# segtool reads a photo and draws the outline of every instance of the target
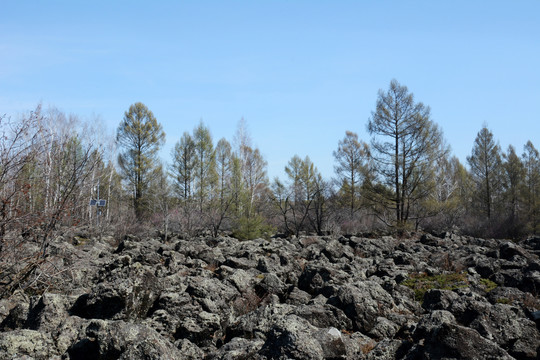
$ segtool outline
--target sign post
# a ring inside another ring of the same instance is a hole
[[[97,192],[97,199],[91,199],[89,205],[92,206],[96,206],[96,223],[98,227],[99,225],[99,217],[101,214],[101,208],[105,207],[106,205],[106,200],[102,199],[100,199],[99,191],[100,183],[98,179]]]

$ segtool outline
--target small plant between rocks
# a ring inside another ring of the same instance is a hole
[[[482,278],[479,281],[481,286],[482,286],[484,291],[487,293],[488,293],[495,289],[498,285],[494,282],[488,279]]]
[[[467,287],[468,283],[466,273],[454,273],[435,275],[430,276],[425,273],[421,273],[411,274],[409,278],[405,280],[402,284],[414,290],[415,294],[415,299],[420,302],[423,301],[424,296],[427,291],[432,289],[451,290],[453,291],[462,288]]]

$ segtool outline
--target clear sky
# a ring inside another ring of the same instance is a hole
[[[185,130],[191,132],[201,119],[211,130],[215,144],[222,136],[232,142],[239,119],[245,118],[253,141],[268,162],[269,177],[284,177],[283,168],[293,155],[309,156],[326,179],[333,176],[333,152],[347,130],[357,132],[362,140],[369,141],[366,124],[375,106],[378,89],[386,90],[393,77],[409,88],[417,100],[431,107],[433,120],[440,125],[454,153],[465,163],[477,133],[486,122],[504,150],[512,143],[520,154],[527,139],[540,147],[540,1],[230,1],[47,1],[3,0],[0,9],[0,113],[13,117],[32,109],[39,103],[91,120],[98,117],[113,135],[129,105],[138,101],[145,103],[163,126],[168,138],[161,157],[170,163],[170,151]]]

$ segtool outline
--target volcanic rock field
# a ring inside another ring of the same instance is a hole
[[[453,234],[412,234],[404,238],[388,236],[308,236],[241,241],[230,237],[201,237],[185,239],[178,235],[145,237],[129,235],[117,240],[110,236],[95,238],[83,232],[58,238],[49,246],[50,260],[64,280],[36,293],[20,290],[0,302],[0,359],[538,359],[540,355],[540,237],[519,241],[481,239]]]

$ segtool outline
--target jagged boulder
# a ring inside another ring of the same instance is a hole
[[[80,238],[74,247],[71,235],[56,239],[51,245],[55,268],[68,280],[42,293],[27,294],[22,288],[10,298],[0,300],[0,358],[71,359],[243,359],[452,359],[471,358],[494,359],[534,359],[539,357],[540,330],[540,265],[537,238],[515,242],[442,234],[424,236],[413,234],[410,238],[337,236],[307,236],[240,241],[230,237],[200,237],[196,238],[125,236],[117,247],[113,239]],[[444,281],[449,275],[460,278],[459,286],[450,286]]]
[[[369,333],[375,325],[378,317],[387,315],[396,306],[391,296],[378,283],[371,281],[365,281],[345,285],[339,288],[339,290],[334,301],[334,305],[342,310],[353,323],[353,329],[365,333]]]
[[[71,359],[156,359],[168,359],[181,358],[182,354],[172,343],[162,337],[155,331],[145,326],[121,321],[92,320],[85,329],[85,337],[72,345],[67,351]]]
[[[414,334],[416,344],[409,353],[410,358],[417,356],[427,359],[453,358],[458,359],[513,359],[508,353],[494,342],[481,336],[476,330],[457,324],[455,318],[450,312],[443,310],[435,310],[422,318]]]
[[[342,339],[341,334],[338,330],[334,328],[323,330],[319,330],[311,325],[305,320],[294,315],[289,315],[274,322],[268,333],[266,340],[259,352],[262,359],[277,359],[281,358],[304,359],[315,359],[336,358],[346,354],[345,346]]]

